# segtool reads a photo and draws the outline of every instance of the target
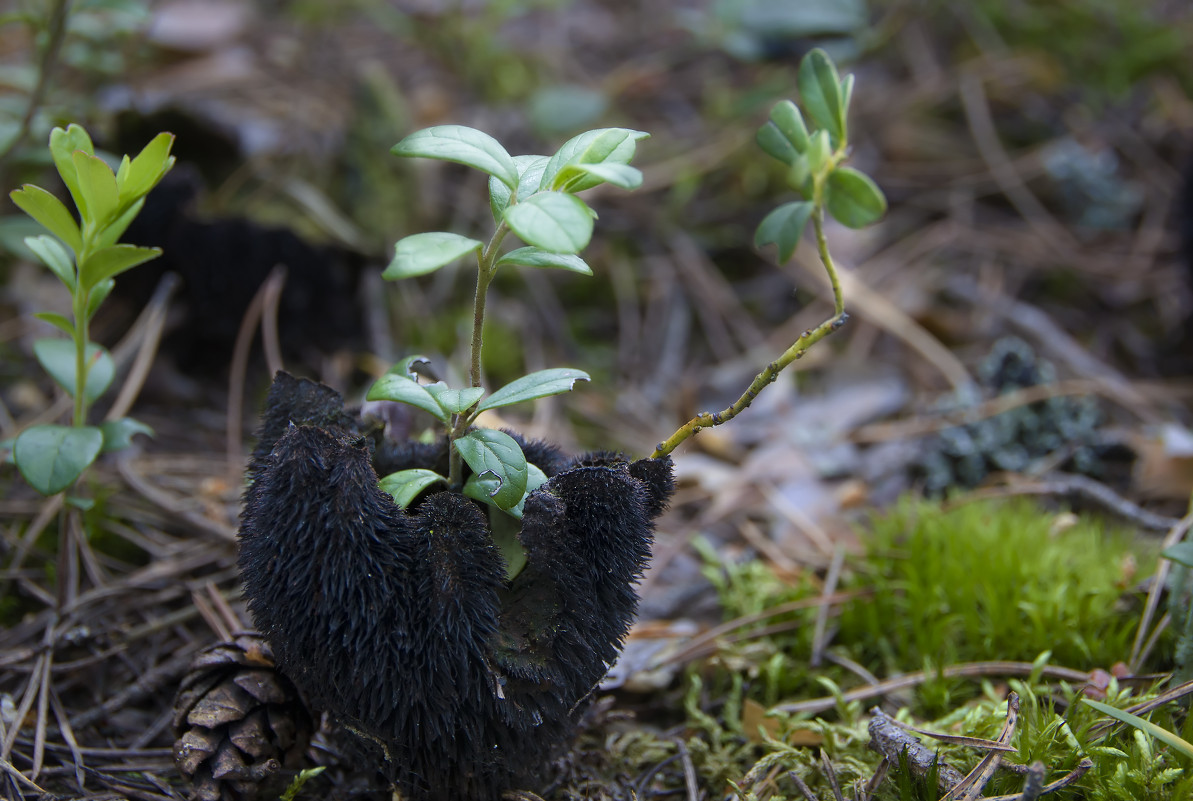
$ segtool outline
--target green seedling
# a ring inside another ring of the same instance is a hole
[[[455,389],[443,382],[419,383],[427,360],[420,356],[407,357],[375,382],[367,399],[396,401],[417,407],[435,417],[445,430],[449,451],[449,476],[425,469],[399,471],[381,479],[381,486],[405,508],[425,490],[440,483],[519,519],[525,496],[546,481],[546,475],[527,462],[516,440],[501,431],[473,427],[480,413],[572,390],[577,380],[590,380],[584,371],[559,367],[528,374],[489,394],[482,384],[483,331],[488,287],[501,268],[549,268],[589,275],[593,273],[580,255],[592,237],[596,214],[577,194],[604,183],[631,191],[642,183],[642,173],[630,163],[645,132],[621,128],[592,129],[569,140],[553,155],[510,155],[500,143],[480,130],[447,124],[417,131],[391,148],[394,155],[456,162],[486,172],[493,228],[486,241],[451,232],[418,233],[400,240],[383,278],[395,280],[428,274],[467,256],[475,257],[477,269],[469,386]],[[886,210],[885,198],[871,179],[843,164],[848,155],[847,114],[853,87],[852,75],[842,80],[825,52],[815,49],[801,62],[798,83],[812,127],[791,100],[778,104],[757,137],[764,150],[787,165],[790,184],[804,199],[781,206],[763,220],[756,236],[757,245],[776,244],[782,261],[790,259],[810,219],[816,232],[818,252],[834,287],[835,315],[802,337],[762,371],[737,402],[724,411],[699,415],[658,445],[651,456],[661,459],[700,429],[727,422],[743,410],[778,373],[846,320],[839,283],[823,232],[825,210],[848,227],[860,227],[876,221]],[[511,232],[526,244],[509,251],[501,248]],[[506,550],[511,564],[518,564],[516,539]],[[473,472],[463,480],[465,462]]]
[[[620,128],[594,129],[569,140],[554,156],[511,156],[495,139],[475,129],[448,125],[421,130],[403,139],[391,151],[398,156],[431,158],[465,164],[489,175],[488,189],[494,227],[487,242],[448,232],[418,233],[400,240],[383,278],[394,280],[427,274],[464,257],[475,256],[477,267],[469,387],[452,388],[443,382],[419,384],[417,373],[428,360],[419,356],[406,358],[379,379],[368,392],[368,399],[397,401],[415,406],[437,418],[446,431],[450,456],[448,477],[429,470],[406,470],[384,477],[380,485],[405,507],[423,490],[440,482],[519,518],[524,497],[547,480],[545,474],[527,462],[516,440],[501,431],[473,427],[482,412],[570,391],[577,380],[589,380],[586,372],[567,368],[543,370],[522,377],[488,395],[482,384],[483,331],[488,287],[500,269],[516,267],[559,269],[590,275],[592,271],[579,255],[591,240],[596,214],[576,193],[604,183],[633,190],[643,181],[640,171],[629,165],[643,132]],[[526,245],[504,252],[502,244],[511,232]],[[464,462],[473,470],[466,483],[462,479]]]
[[[90,137],[81,126],[53,129],[49,142],[52,159],[78,210],[79,223],[55,194],[29,183],[10,193],[14,203],[49,232],[24,239],[25,244],[71,293],[71,315],[45,311],[34,315],[64,333],[67,338],[46,338],[34,342],[34,353],[40,364],[74,401],[70,425],[45,424],[32,426],[19,433],[12,446],[13,459],[26,481],[40,493],[51,496],[72,486],[101,453],[127,447],[133,433],[148,433],[147,427],[129,417],[89,426],[88,409],[107,389],[115,376],[115,364],[107,349],[90,341],[89,324],[111,290],[118,275],[161,254],[160,250],[119,243],[119,239],[142,208],[146,196],[174,164],[171,133],[158,134],[134,159],[125,154],[116,172],[96,153]]]

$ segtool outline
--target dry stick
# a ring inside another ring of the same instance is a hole
[[[51,690],[49,694],[51,703],[55,717],[58,723],[60,733],[72,755],[76,784],[80,793],[85,792],[83,775],[84,771],[84,766],[82,754],[65,710],[56,692]]]
[[[1115,491],[1103,484],[1085,476],[1054,473],[1046,475],[1043,479],[975,490],[943,505],[946,510],[980,500],[1027,495],[1074,496],[1093,502],[1129,521],[1137,524],[1142,528],[1153,531],[1169,531],[1179,520],[1156,514],[1119,495]]]
[[[274,376],[285,367],[281,350],[278,323],[279,310],[286,269],[280,265],[274,269],[280,271],[276,280],[267,280],[262,287],[263,295],[263,304],[261,325],[262,343],[269,375]]]
[[[1078,396],[1100,394],[1112,401],[1121,400],[1117,394],[1107,390],[1104,382],[1092,379],[1068,379],[1051,384],[1043,384],[1020,388],[995,397],[973,407],[958,409],[938,415],[908,418],[865,425],[853,431],[848,438],[851,442],[868,444],[919,437],[938,432],[945,429],[981,421],[1020,407],[1056,397]]]
[[[666,660],[671,664],[683,664],[702,655],[705,651],[715,652],[717,646],[716,640],[730,632],[773,617],[823,604],[833,604],[855,599],[871,593],[860,593],[851,591],[836,593],[830,596],[800,599],[775,606],[761,612],[743,616],[716,626],[695,637],[685,645],[683,649]]]
[[[668,438],[656,446],[650,458],[661,458],[669,454],[680,444],[702,429],[719,425],[732,419],[747,408],[764,388],[775,381],[779,373],[791,363],[805,355],[808,349],[827,335],[839,329],[847,320],[842,293],[837,271],[828,249],[824,231],[824,214],[822,206],[817,205],[812,215],[812,219],[821,261],[829,277],[834,299],[834,315],[813,329],[806,331],[776,360],[767,365],[757,376],[737,401],[720,412],[700,414],[690,420]]]
[[[844,548],[838,546],[834,552],[832,561],[829,567],[821,594],[822,603],[818,606],[815,624],[813,641],[809,663],[810,667],[819,667],[823,660],[825,649],[827,645],[826,630],[830,604],[823,602],[824,598],[830,597],[835,592],[843,564],[845,553]]]
[[[155,358],[166,320],[169,300],[180,285],[181,281],[175,273],[168,273],[159,282],[144,311],[142,317],[145,321],[140,344],[126,378],[105,419],[109,421],[120,418],[126,415],[137,398]]]
[[[1002,762],[1002,753],[997,749],[986,754],[962,781],[950,790],[940,801],[951,801],[955,798],[961,801],[976,801],[981,798],[985,787],[993,777],[995,772]],[[1018,724],[1020,703],[1018,694],[1012,691],[1007,698],[1007,713],[1004,725],[997,739],[1000,745],[1008,745]]]
[[[1146,634],[1160,602],[1160,597],[1165,588],[1172,563],[1166,559],[1161,559],[1156,571],[1134,642],[1129,664],[1133,673],[1138,670],[1142,660],[1142,649]],[[1184,517],[1171,527],[1161,546],[1162,551],[1175,545],[1181,541],[1193,525],[1193,508]]]
[[[972,72],[964,72],[959,83],[959,96],[976,146],[1003,194],[1043,242],[1057,253],[1071,253],[1080,247],[1068,230],[1056,222],[1019,176],[998,137],[997,131],[990,114],[989,106],[980,77]]]
[[[129,486],[156,506],[186,523],[199,532],[215,536],[219,540],[227,542],[236,541],[236,531],[191,510],[179,506],[169,494],[155,486],[134,470],[129,459],[121,459],[117,461],[117,469],[122,478]]]
[[[234,345],[230,369],[226,429],[226,451],[229,480],[233,483],[239,482],[241,463],[243,398],[248,359],[254,331],[263,317],[266,298],[272,291],[270,287],[275,284],[279,285],[276,291],[280,294],[281,286],[285,281],[286,268],[278,264],[272,270],[253,298],[242,319]]]
[[[691,756],[683,740],[677,738],[675,741],[683,770],[688,801],[698,801],[699,797],[699,791],[696,773]]]
[[[939,677],[948,678],[1002,675],[1015,676],[1028,676],[1038,670],[1041,677],[1084,684],[1089,680],[1089,673],[1067,668],[1048,665],[1040,667],[1027,662],[1003,661],[985,661],[946,666],[938,670],[913,672],[885,680],[875,685],[863,687],[843,693],[839,697],[845,703],[873,698],[916,686],[926,681]],[[820,712],[834,708],[839,698],[831,696],[799,702],[776,705],[774,710],[791,714]]]
[[[17,769],[5,758],[0,758],[0,770],[18,782],[45,796],[49,796],[44,789],[43,789]]]
[[[825,749],[820,749],[820,756],[823,770],[832,790],[835,801],[844,801],[842,793],[836,773]]]
[[[870,738],[869,747],[890,762],[897,762],[899,754],[905,753],[909,768],[918,775],[925,776],[930,772],[932,765],[936,763],[938,787],[945,790],[954,787],[964,779],[963,774],[944,761],[938,759],[938,755],[927,747],[917,739],[907,734],[897,721],[876,707],[870,710],[872,717],[868,725],[868,731]]]

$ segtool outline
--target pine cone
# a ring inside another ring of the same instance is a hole
[[[241,633],[232,640],[205,649],[195,659],[182,682],[174,702],[175,762],[180,772],[193,783],[191,797],[194,801],[247,801],[257,797],[263,783],[283,767],[299,768],[312,732],[312,717],[291,681],[277,671],[269,645],[256,633]]]

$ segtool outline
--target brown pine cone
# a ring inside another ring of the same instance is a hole
[[[313,729],[310,713],[290,680],[276,670],[270,646],[256,633],[240,633],[232,640],[207,648],[195,658],[181,684],[174,703],[175,762],[181,774],[192,782],[192,801],[247,801],[257,797],[263,783],[281,768],[300,768]]]

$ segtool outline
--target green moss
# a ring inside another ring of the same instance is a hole
[[[927,660],[939,664],[992,659],[1028,661],[1049,650],[1055,663],[1080,669],[1107,666],[1128,656],[1137,621],[1122,605],[1123,590],[1131,582],[1139,548],[1130,532],[1085,515],[1066,526],[1057,525],[1061,518],[1026,499],[1007,502],[966,503],[951,509],[932,504],[905,502],[887,516],[874,518],[865,539],[867,553],[846,586],[874,593],[843,607],[837,641],[863,663],[887,672],[915,670]],[[1140,567],[1146,570],[1154,559],[1149,556]]]

